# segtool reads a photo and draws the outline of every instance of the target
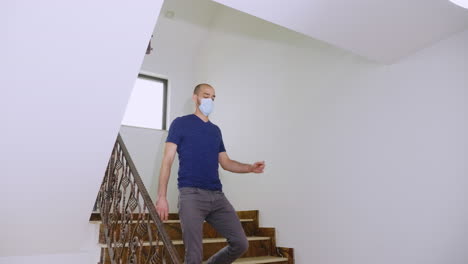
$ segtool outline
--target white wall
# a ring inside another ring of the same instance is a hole
[[[89,245],[88,239],[95,233],[88,220],[115,141],[129,96],[162,4],[162,0],[117,1],[103,0],[57,1],[53,0],[37,1],[14,0],[2,3],[2,19],[6,20],[2,27],[6,26],[1,43],[1,114],[1,132],[0,143],[1,147],[2,189],[0,193],[1,229],[0,256],[70,255],[78,254]]]
[[[140,176],[142,179],[150,195],[154,202],[156,201],[157,189],[157,179],[159,171],[159,166],[162,158],[164,143],[168,132],[159,130],[126,126],[121,126],[120,133]],[[175,179],[171,179],[172,184]]]
[[[344,264],[433,264],[460,264],[468,262],[468,228],[467,160],[468,104],[468,30],[396,64],[389,66],[374,64],[351,54],[239,12],[222,8],[213,22],[212,31],[199,56],[198,80],[211,82],[217,90],[216,117],[221,128],[228,153],[232,158],[247,162],[266,159],[267,168],[265,175],[238,175],[222,172],[222,179],[226,192],[237,209],[261,209],[261,225],[278,227],[278,245],[296,248],[297,263]]]
[[[9,264],[23,264],[28,263],[34,264],[32,263],[39,264],[61,264],[65,263],[70,264],[80,264],[87,263],[91,264],[98,263],[99,257],[93,255],[86,252],[84,253],[79,252],[71,254],[52,254],[44,255],[28,256],[6,257],[0,257],[0,263]]]
[[[165,1],[162,9],[161,16],[154,30],[154,36],[152,44],[155,50],[153,54],[145,57],[141,70],[167,78],[169,82],[169,94],[168,127],[173,119],[180,116],[195,112],[191,96],[196,82],[195,69],[201,65],[195,59],[209,32],[209,26],[217,9],[220,5],[210,1],[198,0],[191,1],[179,0]],[[120,130],[122,137],[149,192],[154,201],[156,201],[159,172],[167,131],[122,126]],[[177,212],[177,182],[178,160],[176,160],[172,168],[168,191],[168,198],[171,212]],[[172,19],[165,16],[167,11],[175,11],[175,15]]]
[[[261,225],[277,227],[279,245],[296,248],[296,263],[345,264],[390,264],[466,263],[468,257],[465,251],[468,241],[466,225],[468,219],[467,196],[464,189],[467,183],[467,90],[468,32],[463,33],[391,66],[375,64],[347,52],[233,10],[219,6],[209,10],[204,7],[210,1],[199,1],[197,5],[186,7],[175,4],[176,20],[161,19],[155,32],[160,32],[160,53],[146,58],[143,66],[144,70],[168,76],[171,82],[170,119],[192,112],[190,93],[194,84],[205,81],[213,84],[217,90],[216,110],[211,119],[221,127],[228,153],[232,158],[246,162],[266,159],[267,169],[265,175],[237,175],[220,171],[225,191],[237,210],[260,209]],[[145,180],[151,185],[154,196],[165,132],[148,133],[130,128],[121,128],[122,133],[133,155],[142,161],[154,155],[156,160],[152,178],[146,173]],[[175,212],[177,164],[174,164],[169,193],[171,211]],[[203,23],[198,22],[206,11],[215,12],[217,16]],[[141,149],[147,135],[150,147],[156,147],[158,151]]]
[[[98,263],[100,259],[101,249],[96,245],[99,240],[99,224],[88,224],[86,229],[83,231],[86,235],[85,241],[84,241],[79,249],[75,249],[67,253],[51,254],[46,254],[22,256],[16,256],[0,257],[0,263],[3,264],[61,264],[65,263],[70,264],[93,264]]]

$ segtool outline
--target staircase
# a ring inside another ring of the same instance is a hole
[[[178,214],[169,214],[169,221],[161,221],[156,211],[154,203],[151,199],[119,133],[115,144],[96,200],[95,207],[96,212],[91,215],[90,222],[99,224],[99,244],[101,248],[101,256],[98,264],[182,264],[185,251],[180,222]],[[249,242],[249,250],[239,259],[234,263],[255,264],[265,263],[294,264],[293,249],[276,247],[275,228],[259,228],[258,211],[242,211],[238,214]],[[203,230],[203,260],[206,260],[227,245],[226,239],[219,235],[215,229],[205,222]]]
[[[275,239],[275,228],[267,228],[259,227],[258,215],[259,211],[240,211],[238,214],[249,242],[249,249],[243,256],[234,263],[245,264],[259,264],[263,263],[286,264],[294,264],[293,249],[277,247]],[[212,255],[222,248],[227,245],[226,241],[215,229],[205,222],[204,224],[203,249],[204,254],[203,259],[206,260]],[[184,257],[184,247],[182,239],[182,233],[178,214],[169,214],[169,221],[164,221],[164,227],[180,256]],[[103,225],[100,219],[100,214],[92,214],[90,223],[100,224],[99,244],[101,248],[101,253],[100,264],[111,264],[106,244]],[[154,251],[156,247],[162,247],[161,242],[156,246],[147,242],[142,245],[148,252],[152,246]],[[151,222],[150,227],[152,236],[157,236],[157,228],[155,224]],[[137,223],[129,224],[130,232],[137,228]],[[129,263],[125,261],[121,264]],[[128,251],[128,245],[125,245]]]

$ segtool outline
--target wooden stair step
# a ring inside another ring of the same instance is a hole
[[[162,222],[165,224],[180,224],[180,220],[178,219],[174,220],[168,220]],[[91,220],[90,223],[93,224],[102,224],[102,220]],[[254,222],[254,219],[240,219],[241,222]],[[134,220],[130,221],[131,224],[135,224],[139,222],[138,220]],[[150,219],[149,223],[153,224],[155,223],[151,220]],[[122,221],[118,221],[117,223],[122,223]]]
[[[241,257],[251,257],[270,256],[272,251],[272,241],[270,237],[263,237],[256,236],[252,237],[247,237],[249,243],[249,247],[246,253]],[[224,238],[209,238],[207,239],[203,239],[203,259],[206,260],[227,245],[227,240]],[[174,247],[180,256],[184,256],[185,248],[182,240],[173,240]],[[104,260],[103,264],[110,264],[107,245],[103,243],[99,244],[102,248],[104,255]],[[146,254],[151,251],[152,248],[156,247],[156,243],[151,244],[148,242],[143,242],[142,252]],[[115,247],[114,250],[119,251],[123,251],[124,256],[128,250],[128,242],[122,247]],[[157,245],[162,251],[163,248],[162,243],[160,241]]]
[[[258,220],[258,216],[259,212],[258,210],[247,210],[245,211],[236,211],[237,214],[240,219],[251,219]],[[89,221],[92,223],[96,221],[100,221],[101,217],[99,212],[93,212],[90,217]],[[149,217],[148,213],[138,214],[139,213],[135,213],[131,215],[133,216],[132,217],[136,218],[145,217],[143,218],[147,218]],[[168,215],[169,220],[178,220],[179,218],[179,214],[177,213],[169,213],[169,217]]]
[[[204,239],[203,240],[203,244],[219,243],[223,243],[228,241],[224,238],[206,238]],[[272,238],[268,237],[252,236],[251,237],[247,237],[248,241],[256,241],[269,240]],[[183,240],[172,240],[173,245],[184,245]],[[153,246],[157,244],[155,242],[149,243],[151,242],[143,242],[143,246]],[[103,243],[101,243],[98,245],[102,248],[107,248],[107,244]],[[158,245],[162,246],[163,245],[162,241],[158,241]],[[124,247],[128,247],[128,243],[125,243]]]
[[[259,256],[261,257],[257,257],[241,258],[232,263],[239,264],[255,264],[274,263],[286,263],[288,262],[288,258],[279,257],[269,256]]]
[[[180,224],[180,220],[169,220],[164,222],[164,227],[168,235],[171,240],[182,240],[182,229]],[[139,226],[142,233],[140,238],[143,240],[148,240],[150,234],[148,232],[147,222],[140,222],[140,224],[136,221],[132,221],[133,223],[128,225],[127,229],[130,234]],[[241,219],[241,223],[246,236],[254,236],[257,228],[257,224],[254,219]],[[204,221],[203,228],[203,238],[212,238],[223,237],[211,225]],[[99,243],[105,243],[105,236],[104,227],[100,221],[95,221],[95,223],[101,223],[99,237]],[[153,238],[159,236],[156,225],[154,223],[150,222],[149,230],[151,230],[151,235]],[[112,232],[119,238],[122,228],[123,224],[121,223],[115,225]]]
[[[249,211],[238,211],[237,213],[241,222],[249,242],[249,249],[241,258],[234,262],[236,264],[261,264],[265,263],[282,264],[294,264],[294,258],[292,249],[276,247],[276,233],[274,228],[267,228],[259,227],[258,222],[258,210],[253,210]],[[214,228],[205,221],[203,225],[203,260],[207,260],[211,256],[227,245],[227,240],[218,234]],[[163,222],[165,229],[175,248],[179,255],[183,258],[185,252],[185,248],[182,239],[182,234],[180,222],[178,214],[171,213],[168,220]],[[140,232],[142,232],[139,236],[142,241],[148,241],[149,234],[143,230],[149,229],[153,238],[158,235],[156,225],[151,221],[142,225],[138,223],[137,219],[142,218],[149,219],[149,214],[133,214],[131,224],[125,226],[125,229],[129,234],[136,235],[133,231],[138,227]],[[100,220],[100,213],[93,213],[90,219],[90,223],[100,224],[101,230],[99,243],[101,247],[102,264],[110,264],[108,248],[105,244],[103,224]],[[155,250],[164,250],[162,243],[154,244],[144,243],[141,249],[143,254],[154,254]],[[122,263],[127,263],[127,259],[126,255],[130,249],[126,246],[114,248],[117,253],[124,256]],[[124,227],[122,222],[117,223],[113,223],[112,230],[113,237],[120,237],[120,229]],[[121,218],[114,215],[117,219]]]
[[[232,263],[237,264],[259,264],[274,263],[278,264],[283,263],[288,263],[289,258],[270,256],[262,256],[260,257],[239,258],[234,262]],[[208,263],[206,261],[202,263],[204,264]]]
[[[236,211],[245,232],[246,236],[255,236],[258,228],[258,210],[250,210],[246,211]],[[178,213],[171,213],[169,216],[169,220],[163,222],[165,229],[171,240],[177,240],[182,239],[182,231]],[[99,224],[101,225],[99,237],[99,243],[105,243],[104,229],[102,223],[101,218],[99,213],[93,213],[90,218],[90,223]],[[222,237],[212,226],[205,222],[203,226],[203,238],[211,238]],[[130,230],[134,230],[138,222],[136,218],[142,218],[149,219],[149,214],[133,214],[132,216],[134,220],[130,221],[133,223],[129,227]],[[115,226],[112,232],[116,237],[120,236],[120,225],[122,225],[122,221],[117,221],[117,224],[113,223]],[[157,228],[153,221],[149,221],[152,238],[158,236]],[[141,239],[148,240],[149,234],[146,232],[142,235]],[[147,229],[146,224],[142,226],[140,223],[140,228]],[[120,219],[120,214],[117,218]]]
[[[259,257],[254,257],[240,258],[233,262],[235,264],[266,264],[270,263],[279,264],[286,264],[290,263],[288,258],[283,257],[269,256],[261,256]],[[208,262],[204,261],[203,264],[207,263]]]

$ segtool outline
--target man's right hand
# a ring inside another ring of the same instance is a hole
[[[159,198],[157,202],[156,203],[156,210],[161,220],[164,221],[168,220],[169,208],[168,202],[166,198]]]

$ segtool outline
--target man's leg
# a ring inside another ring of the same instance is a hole
[[[181,222],[182,233],[185,249],[185,264],[201,264],[203,256],[203,245],[202,241],[203,237],[203,223],[207,214],[209,213],[210,205],[209,198],[203,197],[205,195],[195,188],[180,188],[179,193],[179,215]]]
[[[206,221],[211,225],[223,236],[227,239],[228,245],[211,257],[210,257],[206,264],[229,264],[233,262],[247,251],[249,244],[239,218],[235,210],[223,193],[219,192],[216,195],[214,210],[207,216]]]

